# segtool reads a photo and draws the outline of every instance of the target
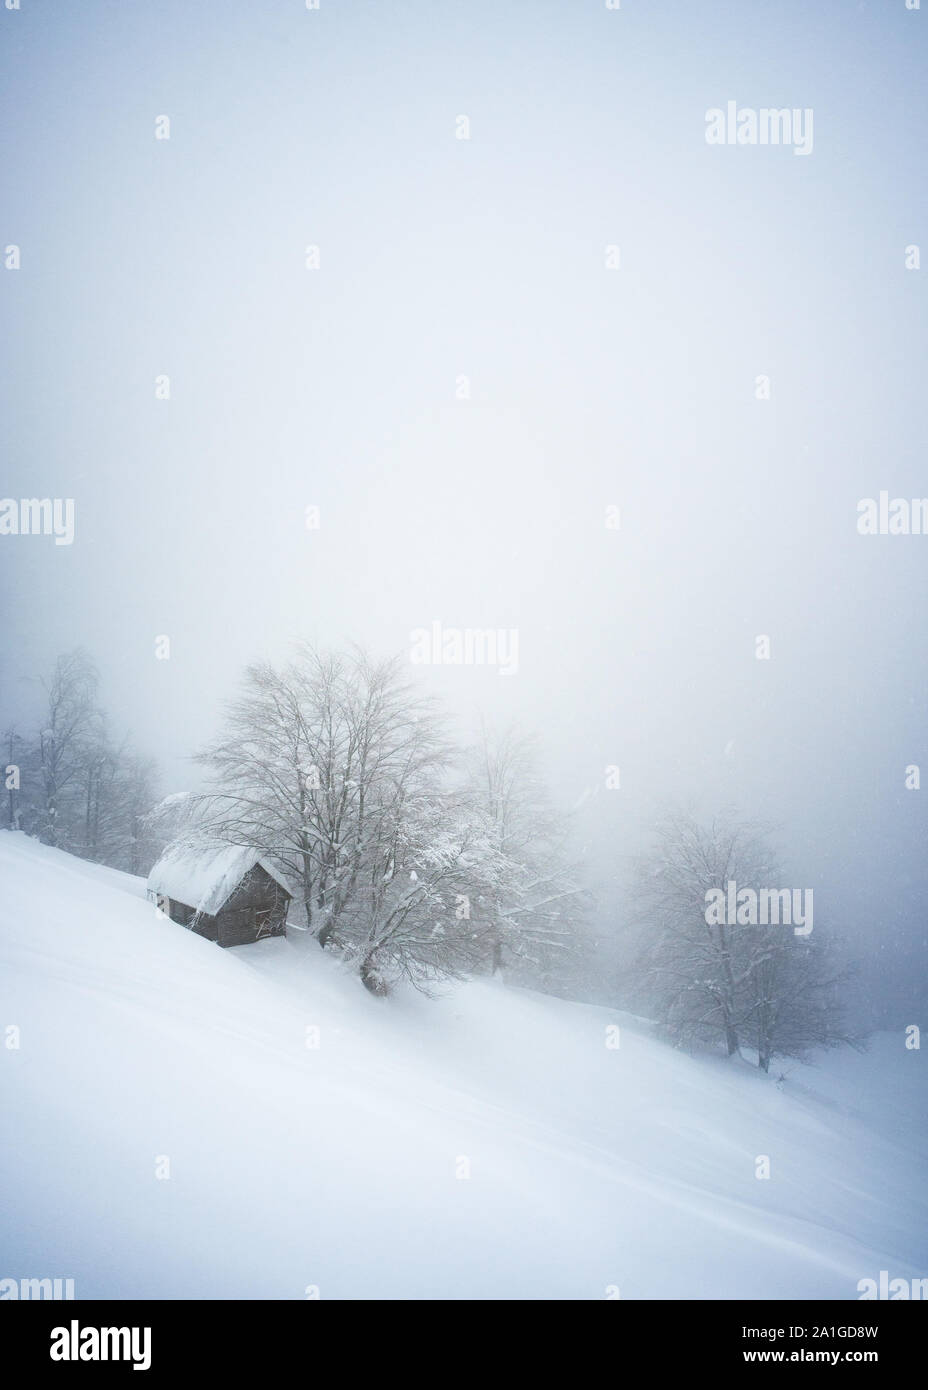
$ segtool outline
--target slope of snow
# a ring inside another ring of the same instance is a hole
[[[920,1277],[928,1273],[928,1209],[922,1190],[927,1148],[922,1054],[904,1050],[902,1037],[879,1036],[868,1054],[827,1053],[816,1067],[787,1063],[765,1078],[744,1063],[684,1056],[649,1036],[645,1026],[599,1007],[572,1004],[482,981],[457,988],[438,1002],[412,995],[376,1000],[311,941],[270,940],[226,952],[154,914],[142,880],[97,868],[8,832],[0,833],[0,1038],[11,1023],[20,1029],[20,1048],[0,1047],[5,1142],[0,1148],[0,1177],[7,1207],[0,1236],[0,1277],[75,1278],[77,1297],[303,1297],[315,1286],[322,1298],[602,1298],[616,1286],[624,1297],[855,1297],[863,1277]],[[757,1156],[770,1156],[770,1180],[755,1178]],[[606,1047],[606,1028],[619,1024],[620,1047]],[[155,1176],[167,1157],[170,1177]]]

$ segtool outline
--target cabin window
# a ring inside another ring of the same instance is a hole
[[[265,936],[270,936],[272,929],[272,913],[271,909],[255,909],[254,917],[255,919],[255,935],[256,939],[260,939]]]

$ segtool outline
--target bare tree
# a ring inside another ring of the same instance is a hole
[[[851,1023],[844,1001],[854,972],[850,966],[841,964],[833,943],[817,928],[817,934],[800,940],[778,926],[757,927],[748,984],[743,1031],[746,1040],[756,1049],[759,1067],[766,1072],[774,1055],[802,1058],[816,1048],[830,1048],[844,1044],[860,1048],[865,1034]]]
[[[120,803],[122,830],[120,855],[123,862],[117,865],[136,875],[147,872],[155,862],[162,847],[148,832],[147,816],[157,799],[158,772],[156,762],[133,751],[124,758],[121,779],[121,799]]]
[[[376,903],[378,877],[386,873],[405,830],[426,793],[436,790],[450,755],[433,704],[416,693],[402,675],[399,660],[377,663],[356,649],[346,654],[321,653],[304,644],[284,669],[261,663],[246,670],[243,691],[228,707],[224,734],[198,756],[211,775],[209,786],[199,801],[201,833],[226,842],[252,845],[271,858],[299,890],[307,924],[322,944],[344,945],[342,926],[356,937],[359,899]]]
[[[405,801],[400,816],[391,811],[379,821],[380,834],[371,840],[372,853],[340,926],[340,940],[347,955],[358,960],[361,979],[373,993],[386,993],[392,982],[403,977],[427,994],[438,981],[466,976],[478,968],[485,956],[502,864],[488,824],[474,816],[472,808],[451,793],[432,788]]]
[[[744,887],[771,888],[780,876],[775,855],[758,829],[729,815],[701,825],[690,812],[673,811],[660,823],[656,850],[640,862],[638,872],[638,911],[645,936],[640,965],[645,995],[656,1016],[677,1044],[709,1043],[721,1038],[730,1056],[745,1046],[756,1049],[759,1066],[766,1071],[774,1054],[800,1056],[813,1047],[860,1041],[843,1019],[842,994],[850,973],[839,965],[826,938],[799,938],[788,924],[756,925],[706,911],[707,895],[712,889],[724,895],[730,880]]]
[[[753,828],[740,826],[727,817],[702,825],[688,812],[673,810],[660,822],[654,853],[639,862],[637,874],[637,910],[645,936],[640,966],[646,997],[675,1043],[682,1045],[712,1041],[721,1034],[729,1056],[739,1051],[746,963],[746,933],[753,929],[725,922],[711,925],[706,920],[706,892],[724,887],[731,878],[744,883],[772,881],[776,874],[775,858]]]
[[[84,813],[80,839],[74,849],[83,857],[137,874],[152,865],[157,854],[146,848],[145,817],[156,802],[156,775],[154,762],[139,755],[125,739],[117,745],[110,740],[104,723],[99,740],[88,748],[83,775]]]
[[[111,737],[108,721],[98,702],[98,674],[89,654],[81,648],[58,656],[50,678],[37,682],[45,703],[39,718],[39,729],[34,738],[22,739],[10,728],[3,737],[11,764],[18,742],[20,754],[17,766],[23,777],[18,791],[9,779],[8,815],[11,825],[37,835],[46,843],[94,861],[139,872],[143,857],[132,849],[144,816],[155,800],[155,763],[136,754],[125,737],[118,743]]]
[[[85,783],[88,763],[100,741],[101,715],[97,705],[98,676],[90,657],[82,648],[58,657],[50,680],[41,682],[47,701],[37,748],[41,782],[41,797],[38,832],[45,843],[68,848],[78,837],[82,788]]]
[[[510,727],[495,735],[483,724],[479,743],[467,751],[465,758],[467,793],[476,809],[487,818],[499,864],[507,869],[497,878],[497,896],[490,933],[493,972],[500,971],[506,966],[515,978],[550,986],[555,979],[566,977],[581,944],[588,900],[579,866],[570,856],[568,820],[554,811],[541,771],[537,740]]]
[[[357,649],[332,655],[303,645],[283,669],[264,664],[248,668],[241,694],[229,704],[224,733],[198,757],[209,773],[209,785],[195,801],[200,817],[193,834],[222,842],[251,845],[269,857],[299,891],[307,925],[323,946],[334,946],[355,963],[366,986],[378,994],[403,977],[426,991],[438,980],[477,970],[502,943],[531,942],[536,949],[565,944],[571,934],[564,905],[579,894],[557,853],[554,823],[548,824],[527,750],[511,739],[499,756],[483,751],[489,783],[453,775],[457,758],[434,705],[411,686],[398,659],[377,663]]]

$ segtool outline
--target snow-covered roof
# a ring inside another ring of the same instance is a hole
[[[148,878],[148,889],[211,916],[218,913],[246,874],[258,863],[286,892],[291,892],[284,879],[256,849],[239,846],[193,848],[189,846],[176,846],[168,848],[152,869]]]

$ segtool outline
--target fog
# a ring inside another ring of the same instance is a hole
[[[2,12],[2,67],[7,100],[2,242],[20,247],[20,269],[2,271],[2,496],[74,498],[73,544],[45,535],[0,535],[3,722],[35,723],[40,676],[60,651],[84,645],[97,659],[107,709],[161,765],[165,793],[198,785],[190,757],[211,734],[246,662],[284,657],[293,639],[408,654],[413,630],[431,627],[517,631],[519,667],[410,665],[467,728],[480,716],[538,731],[555,800],[576,810],[603,933],[620,931],[628,906],[628,866],[669,801],[769,820],[792,882],[815,887],[817,912],[850,946],[892,1026],[918,1021],[928,948],[925,790],[906,790],[906,767],[927,765],[925,535],[860,535],[860,499],[928,496],[924,452],[924,272],[905,267],[926,226],[923,13],[833,3],[723,6],[547,3],[270,4],[44,7]],[[814,110],[813,150],[707,144],[706,112],[728,103]],[[607,790],[606,767],[621,768],[621,787]]]

